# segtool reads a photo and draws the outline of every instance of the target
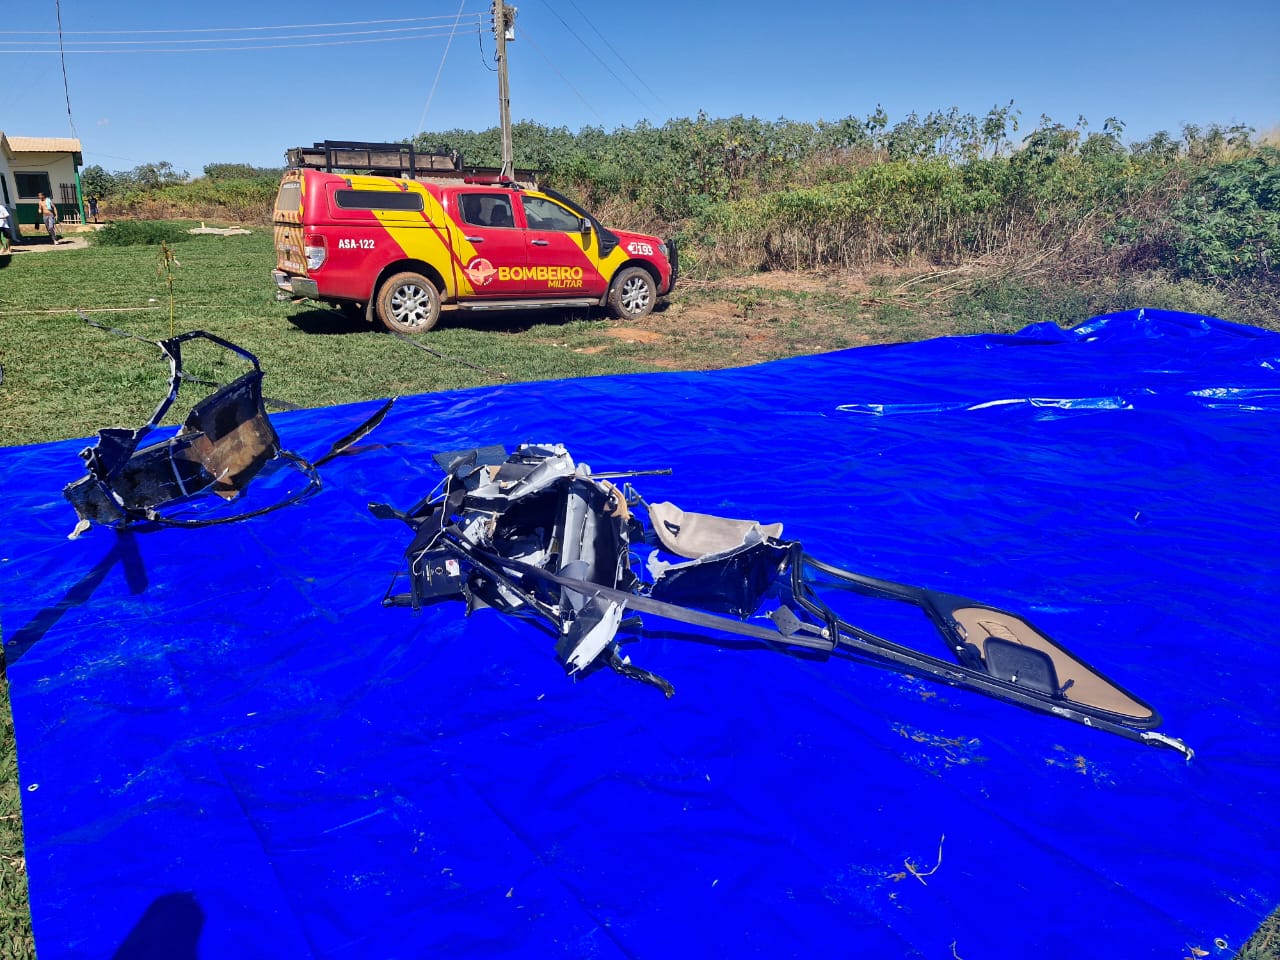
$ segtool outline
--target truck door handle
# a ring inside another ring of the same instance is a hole
[[[483,242],[485,238],[480,236],[465,236],[464,238],[467,242],[474,243],[472,244]]]
[[[550,241],[543,239],[536,239],[531,241],[531,245],[544,246],[548,246]]]

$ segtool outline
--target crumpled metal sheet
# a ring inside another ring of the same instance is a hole
[[[81,441],[0,450],[10,510],[0,552],[0,607],[16,725],[33,915],[40,959],[137,955],[157,941],[174,956],[233,957],[1012,956],[1227,957],[1280,900],[1275,819],[1280,781],[1280,646],[1272,605],[1280,579],[1280,336],[1203,317],[1142,310],[1094,319],[1067,332],[1042,324],[1017,333],[865,348],[736,370],[512,385],[401,399],[360,456],[330,463],[322,492],[293,508],[229,526],[117,533],[101,527],[68,542],[62,487]],[[429,488],[440,476],[431,452],[527,441],[563,441],[596,470],[673,467],[643,491],[689,510],[781,522],[816,555],[856,570],[981,598],[1027,615],[1084,658],[1160,705],[1166,726],[1197,750],[1193,762],[975,695],[846,660],[787,655],[751,641],[649,624],[635,654],[678,687],[672,700],[607,671],[575,684],[548,653],[547,635],[493,611],[383,609],[379,603],[404,543],[364,508]],[[307,449],[371,413],[371,404],[276,415],[292,442]]]

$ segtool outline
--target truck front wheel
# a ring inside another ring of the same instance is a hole
[[[375,302],[376,314],[380,322],[390,331],[408,334],[426,332],[434,327],[439,317],[441,305],[439,291],[428,278],[414,272],[404,272],[391,276],[380,288]]]
[[[629,267],[619,273],[612,283],[608,298],[609,309],[616,318],[628,320],[638,320],[652,313],[656,298],[656,286],[652,276],[648,271],[640,267]]]

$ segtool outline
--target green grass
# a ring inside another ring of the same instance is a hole
[[[17,772],[14,730],[9,704],[7,677],[0,671],[0,810],[0,960],[17,960],[34,956],[34,951],[28,902],[21,813],[21,797]]]
[[[256,353],[267,373],[265,391],[271,397],[302,406],[318,406],[395,395],[459,388],[487,382],[530,380],[635,371],[651,366],[618,350],[589,355],[577,351],[604,341],[604,321],[574,321],[563,311],[505,316],[497,329],[490,315],[446,314],[439,328],[422,339],[440,358],[317,304],[277,302],[268,273],[273,261],[271,235],[263,229],[247,237],[194,236],[174,249],[174,317],[170,319],[168,291],[157,246],[108,246],[15,255],[0,273],[0,358],[6,378],[0,401],[0,446],[84,436],[105,425],[133,425],[144,421],[161,394],[168,371],[156,347],[96,329],[76,317],[79,307],[95,321],[152,341],[191,329],[204,329]]]
[[[495,383],[663,369],[698,369],[867,343],[976,332],[1005,332],[1042,319],[1071,324],[1097,313],[1141,305],[1197,311],[1249,322],[1276,312],[1235,303],[1213,288],[1198,285],[1100,280],[1088,286],[977,285],[940,305],[924,286],[910,299],[891,294],[897,281],[885,278],[860,292],[799,292],[749,287],[718,296],[692,283],[679,290],[672,308],[643,322],[652,339],[630,337],[596,311],[444,315],[438,329],[419,338],[437,357],[322,306],[276,301],[269,274],[273,262],[272,235],[262,228],[247,236],[187,236],[173,248],[173,318],[158,240],[175,238],[175,224],[158,224],[118,231],[118,244],[22,253],[0,259],[0,446],[89,436],[102,426],[135,426],[145,422],[166,388],[168,369],[155,345],[95,328],[76,317],[80,307],[95,321],[150,341],[197,328],[216,334],[257,354],[266,372],[265,394],[300,406],[315,406]],[[33,957],[13,730],[4,675],[0,672],[0,960]],[[1239,956],[1247,960],[1280,959],[1280,918],[1272,917]],[[233,367],[219,351],[193,352],[194,372],[225,383]]]

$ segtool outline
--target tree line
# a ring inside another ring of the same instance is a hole
[[[538,171],[540,182],[577,198],[607,224],[681,237],[689,268],[704,271],[868,266],[876,264],[1051,263],[1061,277],[1107,270],[1155,270],[1207,282],[1276,282],[1280,247],[1280,152],[1244,125],[1185,126],[1176,136],[1167,132],[1126,144],[1123,122],[1111,117],[1094,130],[1083,117],[1068,125],[1044,116],[1020,137],[1020,114],[1011,102],[979,116],[952,110],[910,115],[894,124],[879,107],[866,117],[813,122],[699,115],[614,129],[588,126],[576,131],[525,121],[513,126],[516,167]],[[211,164],[195,179],[163,162],[113,174],[92,166],[81,173],[86,191],[104,198],[108,211],[238,217],[268,221],[280,170],[230,163]],[[479,131],[457,129],[423,134],[413,142],[420,150],[460,154],[466,166],[498,167],[501,135],[496,127]]]

